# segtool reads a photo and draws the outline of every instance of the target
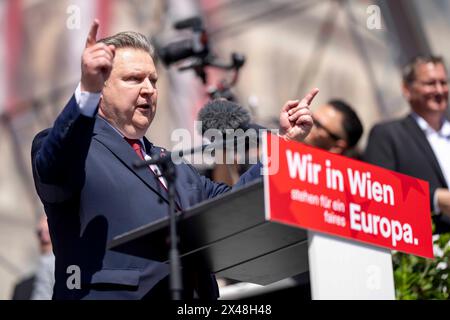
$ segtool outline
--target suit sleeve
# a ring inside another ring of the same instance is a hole
[[[261,173],[262,167],[262,165],[259,161],[258,163],[252,166],[241,176],[239,180],[233,187],[234,188],[242,186],[248,183],[256,180],[262,177]]]
[[[90,144],[95,121],[95,117],[88,117],[81,114],[74,96],[73,96],[55,121],[54,126],[38,134],[33,141],[31,155],[32,161],[33,175],[38,193],[42,200],[52,202],[59,201],[63,201],[74,192],[79,189],[84,180],[84,167],[87,154]]]
[[[217,185],[212,188],[211,188],[213,196],[229,190],[232,189],[238,189],[236,188],[242,187],[251,182],[256,180],[261,177],[260,170],[261,172],[261,163],[258,162],[258,163],[252,166],[243,174],[235,185],[231,188],[228,186],[224,184],[219,184],[215,183],[213,184]],[[222,190],[222,186],[226,186],[228,190]]]
[[[199,174],[192,166],[188,165],[189,168],[200,180],[205,197],[206,198],[212,198],[226,192],[243,186],[248,183],[252,182],[261,177],[260,170],[261,172],[261,163],[258,163],[252,166],[242,175],[237,183],[232,187],[228,186],[227,184],[221,183],[217,183]]]
[[[376,165],[392,170],[396,170],[397,168],[396,153],[393,142],[392,137],[389,131],[381,125],[374,126],[369,135],[367,146],[365,152],[363,156],[363,160],[372,164]]]

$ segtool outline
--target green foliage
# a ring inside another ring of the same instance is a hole
[[[394,281],[395,281],[396,299],[401,300],[434,299],[450,299],[450,279],[449,275],[450,271],[450,233],[445,234],[441,234],[439,238],[434,240],[434,246],[439,248],[443,255],[435,255],[435,259],[428,259],[398,252],[393,253]]]

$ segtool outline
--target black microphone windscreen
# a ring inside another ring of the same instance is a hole
[[[241,129],[245,130],[249,128],[250,118],[249,112],[241,106],[233,102],[222,99],[217,99],[209,102],[201,109],[198,115],[198,120],[202,122],[201,129],[202,136],[208,129],[218,130],[223,134],[225,134],[227,129]]]

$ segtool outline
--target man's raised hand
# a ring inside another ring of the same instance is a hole
[[[309,134],[313,124],[312,114],[310,110],[310,104],[319,91],[319,88],[313,88],[301,101],[295,100],[286,102],[281,111],[280,116],[280,124],[281,134],[285,139],[292,140],[303,141],[305,137]]]
[[[97,43],[97,39],[96,39],[99,26],[98,20],[94,20],[88,35],[85,48],[82,55],[81,70],[81,91],[96,93],[98,93],[102,91],[104,84],[111,71],[115,52],[115,47],[112,45],[107,45],[103,43]]]

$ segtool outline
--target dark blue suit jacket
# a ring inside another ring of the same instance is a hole
[[[32,163],[35,185],[46,212],[56,260],[54,299],[139,299],[149,294],[154,286],[169,275],[168,265],[145,259],[108,250],[105,245],[118,235],[166,216],[168,211],[167,193],[149,170],[135,170],[131,164],[138,159],[133,149],[106,121],[98,116],[91,118],[81,115],[73,96],[55,122],[53,128],[42,131],[35,137],[32,147]],[[214,183],[197,173],[195,169],[185,163],[176,166],[177,174],[176,189],[178,206],[184,209],[231,189],[227,185]],[[217,298],[218,291],[214,276],[202,270],[192,270],[184,277],[197,279],[189,289],[195,289],[200,298]],[[260,176],[260,165],[255,165],[242,176],[236,187]],[[70,289],[70,283],[74,284],[72,264],[80,268],[81,274],[81,288]],[[161,151],[145,139],[146,153]]]

